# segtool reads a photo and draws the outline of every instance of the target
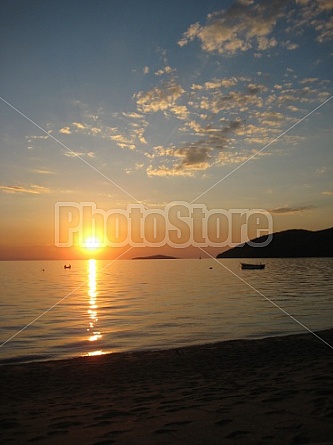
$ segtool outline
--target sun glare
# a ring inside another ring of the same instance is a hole
[[[97,254],[100,249],[104,247],[103,240],[95,236],[90,236],[83,240],[80,244],[81,249],[87,254],[92,255],[93,253],[93,255]]]
[[[92,249],[96,249],[100,247],[101,247],[101,242],[96,239],[98,238],[94,237],[90,237],[85,241],[83,245],[85,248]]]

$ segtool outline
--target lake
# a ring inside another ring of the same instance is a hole
[[[333,328],[333,287],[332,276],[333,258],[302,258],[298,259],[265,259],[266,266],[265,270],[240,270],[238,259],[146,260],[129,260],[107,261],[91,260],[71,261],[71,269],[63,269],[64,261],[0,261],[0,314],[0,363],[5,363],[60,359],[79,356],[149,349],[163,349],[235,339],[249,339],[282,335]]]

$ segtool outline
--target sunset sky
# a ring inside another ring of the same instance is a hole
[[[173,201],[198,202],[210,208],[262,208],[272,213],[275,231],[296,228],[318,230],[333,226],[332,79],[333,0],[216,1],[190,0],[29,1],[3,0],[0,5],[1,37],[1,151],[0,184],[1,215],[0,232],[1,258],[65,258],[67,254],[53,247],[55,238],[54,215],[56,202],[94,202],[102,209],[124,208],[129,204],[140,203],[153,208],[161,208]]]

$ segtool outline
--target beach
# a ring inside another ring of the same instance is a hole
[[[251,340],[239,340],[167,350],[122,353],[55,361],[5,365],[1,366],[1,401],[0,444],[9,444],[129,444],[161,445],[166,444],[295,444],[333,443],[333,350],[312,334],[302,334],[280,337]],[[329,344],[333,346],[333,329],[317,333]]]

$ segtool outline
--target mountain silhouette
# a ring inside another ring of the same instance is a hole
[[[135,257],[131,259],[137,260],[135,259],[178,259],[178,258],[170,256],[158,254],[157,255],[147,256]]]
[[[311,231],[299,229],[288,230],[280,232],[273,233],[271,242],[266,247],[259,247],[251,246],[246,243],[230,249],[217,255],[217,258],[276,258],[309,257],[333,257],[333,226],[332,228],[316,231]],[[254,244],[260,244],[267,240],[268,236],[263,236],[250,241]]]

